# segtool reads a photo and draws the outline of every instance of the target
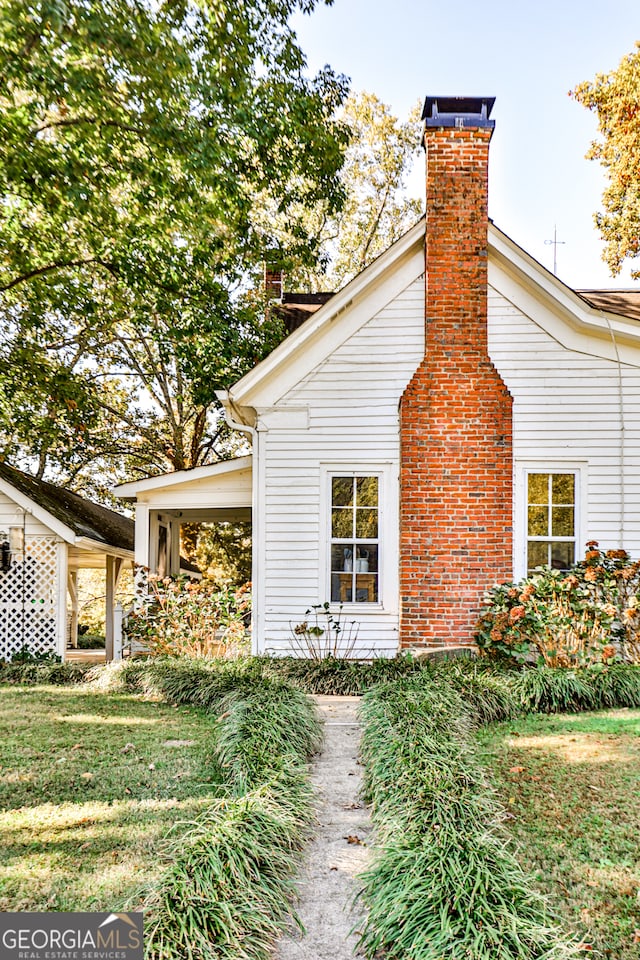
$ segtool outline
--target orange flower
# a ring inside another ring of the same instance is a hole
[[[526,610],[522,604],[511,609],[509,616],[509,620],[510,624],[514,624],[525,616]]]
[[[609,644],[604,647],[602,651],[602,660],[606,662],[608,660],[613,658],[616,654],[616,650],[614,646]]]

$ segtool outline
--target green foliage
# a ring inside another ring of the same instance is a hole
[[[274,941],[286,925],[295,891],[292,878],[298,857],[313,821],[312,793],[305,765],[321,740],[318,719],[310,700],[284,684],[260,681],[242,691],[236,690],[217,706],[224,709],[218,721],[216,756],[231,795],[211,805],[181,837],[169,854],[172,860],[160,884],[147,902],[147,956],[152,960],[175,960],[213,956],[230,960],[268,960]],[[195,682],[191,688],[195,702],[204,699]],[[190,675],[204,678],[207,671],[200,666]]]
[[[380,847],[364,876],[364,897],[369,913],[360,943],[367,957],[386,956],[395,960],[490,960],[557,958],[571,956],[571,948],[548,923],[544,906],[505,843],[501,825],[501,807],[489,791],[484,775],[470,748],[471,717],[463,699],[444,678],[427,675],[380,686],[363,697],[362,713],[364,727],[362,751],[366,767],[365,783]]]
[[[418,673],[425,669],[425,661],[420,662],[405,656],[401,656],[394,658],[381,658],[368,662],[361,662],[330,657],[318,660],[299,658],[259,658],[265,676],[281,677],[308,693],[318,694],[359,695],[381,682]]]
[[[530,660],[536,653],[547,666],[575,667],[618,660],[640,663],[640,562],[632,561],[623,550],[601,551],[594,540],[587,545],[586,558],[567,573],[547,568],[515,584],[499,584],[487,592],[477,628],[476,643],[484,654],[520,661]]]
[[[614,707],[640,707],[640,665],[615,664],[596,664],[581,670],[556,669],[543,666],[526,669],[510,675],[510,682],[521,709],[527,712],[554,713],[604,709]]]
[[[205,657],[232,655],[236,656],[248,646],[246,623],[252,597],[247,588],[218,590],[212,583],[181,578],[175,579],[149,576],[150,594],[143,606],[129,614],[126,623],[126,640],[139,642],[155,655]]]
[[[147,960],[195,960],[202,957],[215,957],[221,960],[268,960],[273,944],[284,928],[295,892],[291,873],[308,832],[311,813],[311,793],[299,791],[292,797],[291,785],[275,779],[270,785],[241,796],[221,800],[214,804],[175,845],[173,862],[155,893],[146,903],[145,935]]]
[[[294,290],[296,284],[320,290],[337,290],[372,262],[417,222],[423,211],[423,202],[407,196],[405,189],[406,181],[416,158],[420,156],[421,124],[420,119],[420,105],[416,105],[407,119],[401,122],[391,112],[390,108],[373,94],[364,91],[348,96],[339,117],[350,133],[350,142],[346,150],[341,180],[345,201],[339,216],[333,216],[325,203],[320,204],[310,216],[310,222],[316,226],[321,242],[323,270],[305,270],[303,265],[292,264],[292,269],[288,275],[285,261],[285,277],[289,288]]]
[[[22,661],[14,659],[10,662],[0,662],[0,683],[16,685],[50,684],[61,685],[80,683],[86,679],[88,671],[88,666],[69,662],[62,663],[58,662],[32,660]]]
[[[606,74],[598,74],[593,82],[583,82],[572,92],[576,100],[597,114],[600,139],[593,142],[586,157],[600,161],[605,171],[608,183],[603,195],[604,212],[595,213],[595,222],[606,245],[603,256],[613,275],[619,274],[625,260],[636,261],[640,253],[640,183],[637,173],[640,160],[640,42],[636,42],[636,50],[623,58],[616,69]],[[640,277],[640,270],[634,270],[631,276]]]
[[[261,300],[246,296],[247,275],[277,242],[298,261],[313,264],[317,247],[305,214],[321,201],[332,216],[341,203],[340,169],[347,131],[331,119],[346,94],[346,81],[325,67],[314,79],[304,76],[305,59],[287,22],[294,10],[312,11],[317,0],[255,0],[225,5],[147,0],[51,0],[0,0],[0,43],[3,81],[0,97],[0,182],[2,186],[0,288],[3,294],[0,412],[5,457],[36,456],[41,473],[50,461],[79,487],[87,464],[135,467],[148,473],[194,466],[216,455],[215,391],[232,383],[276,343],[282,331],[266,318]],[[287,239],[276,238],[269,220],[259,224],[255,208],[262,203],[277,211],[288,223]]]

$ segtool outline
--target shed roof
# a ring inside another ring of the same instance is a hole
[[[122,550],[134,551],[134,521],[114,511],[86,499],[70,491],[29,475],[0,461],[0,477],[70,529],[79,537],[85,537]]]

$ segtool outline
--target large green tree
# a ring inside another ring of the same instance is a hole
[[[346,81],[327,68],[311,80],[288,20],[293,10],[311,11],[318,0],[34,0],[0,0],[0,323],[1,327],[0,420],[3,436],[0,453],[8,458],[35,457],[41,475],[52,465],[78,485],[98,464],[150,471],[193,466],[215,455],[215,391],[240,375],[271,347],[279,332],[266,322],[260,301],[247,296],[247,278],[269,249],[283,240],[254,212],[257,201],[269,203],[287,223],[286,252],[298,262],[312,264],[318,249],[306,212],[321,202],[333,214],[341,203],[340,167],[347,133],[333,118],[346,93]]]
[[[316,290],[336,290],[355,276],[415,224],[423,211],[424,204],[407,193],[407,181],[415,161],[420,155],[421,126],[419,104],[405,120],[398,119],[387,105],[374,94],[363,91],[351,93],[339,113],[339,118],[349,131],[349,141],[340,177],[345,199],[338,216],[325,201],[320,201],[308,216],[309,229],[320,238],[320,268],[298,263],[292,263],[287,281],[290,289],[300,286]]]
[[[604,168],[608,182],[603,195],[604,211],[595,213],[595,220],[605,244],[604,258],[614,275],[619,274],[625,261],[636,261],[640,254],[640,42],[637,42],[635,51],[624,57],[616,69],[608,73],[598,74],[593,82],[581,83],[573,92],[573,96],[582,104],[597,114],[600,139],[593,142],[587,156],[600,162]],[[632,276],[640,278],[640,268],[632,271]]]

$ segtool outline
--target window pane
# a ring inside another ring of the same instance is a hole
[[[377,538],[378,534],[378,513],[377,509],[364,508],[359,508],[356,512],[356,538]]]
[[[574,511],[573,507],[552,507],[552,535],[557,536],[572,537],[574,534]]]
[[[357,506],[363,506],[376,507],[378,504],[378,477],[358,477],[356,481],[357,497]]]
[[[574,496],[575,478],[574,474],[554,474],[552,477],[552,502],[555,504],[562,504],[573,505],[575,501]]]
[[[356,579],[355,602],[367,602],[372,603],[378,601],[378,578],[376,573],[367,573],[365,574],[356,574]]]
[[[528,536],[543,536],[548,535],[548,508],[545,506],[528,506]]]
[[[548,482],[549,474],[530,473],[528,476],[528,504],[545,504],[549,502]]]
[[[352,477],[332,477],[332,506],[349,506],[353,505],[353,487],[354,485]]]
[[[530,542],[528,545],[528,559],[527,563],[528,573],[530,573],[536,568],[542,566],[547,565],[549,561],[549,557],[548,544],[543,542]]]
[[[573,543],[553,543],[551,546],[551,565],[554,569],[567,570],[573,565],[574,559],[575,548]]]
[[[351,572],[353,569],[353,558],[355,550],[355,545],[333,544],[331,550],[331,568],[332,572]]]
[[[366,546],[362,545],[358,546],[357,551],[356,572],[378,572],[379,568],[378,563],[378,545],[368,544]],[[366,565],[361,562],[359,566],[357,560],[366,561]]]
[[[332,537],[345,539],[353,537],[353,512],[352,508],[338,508],[332,510]]]

